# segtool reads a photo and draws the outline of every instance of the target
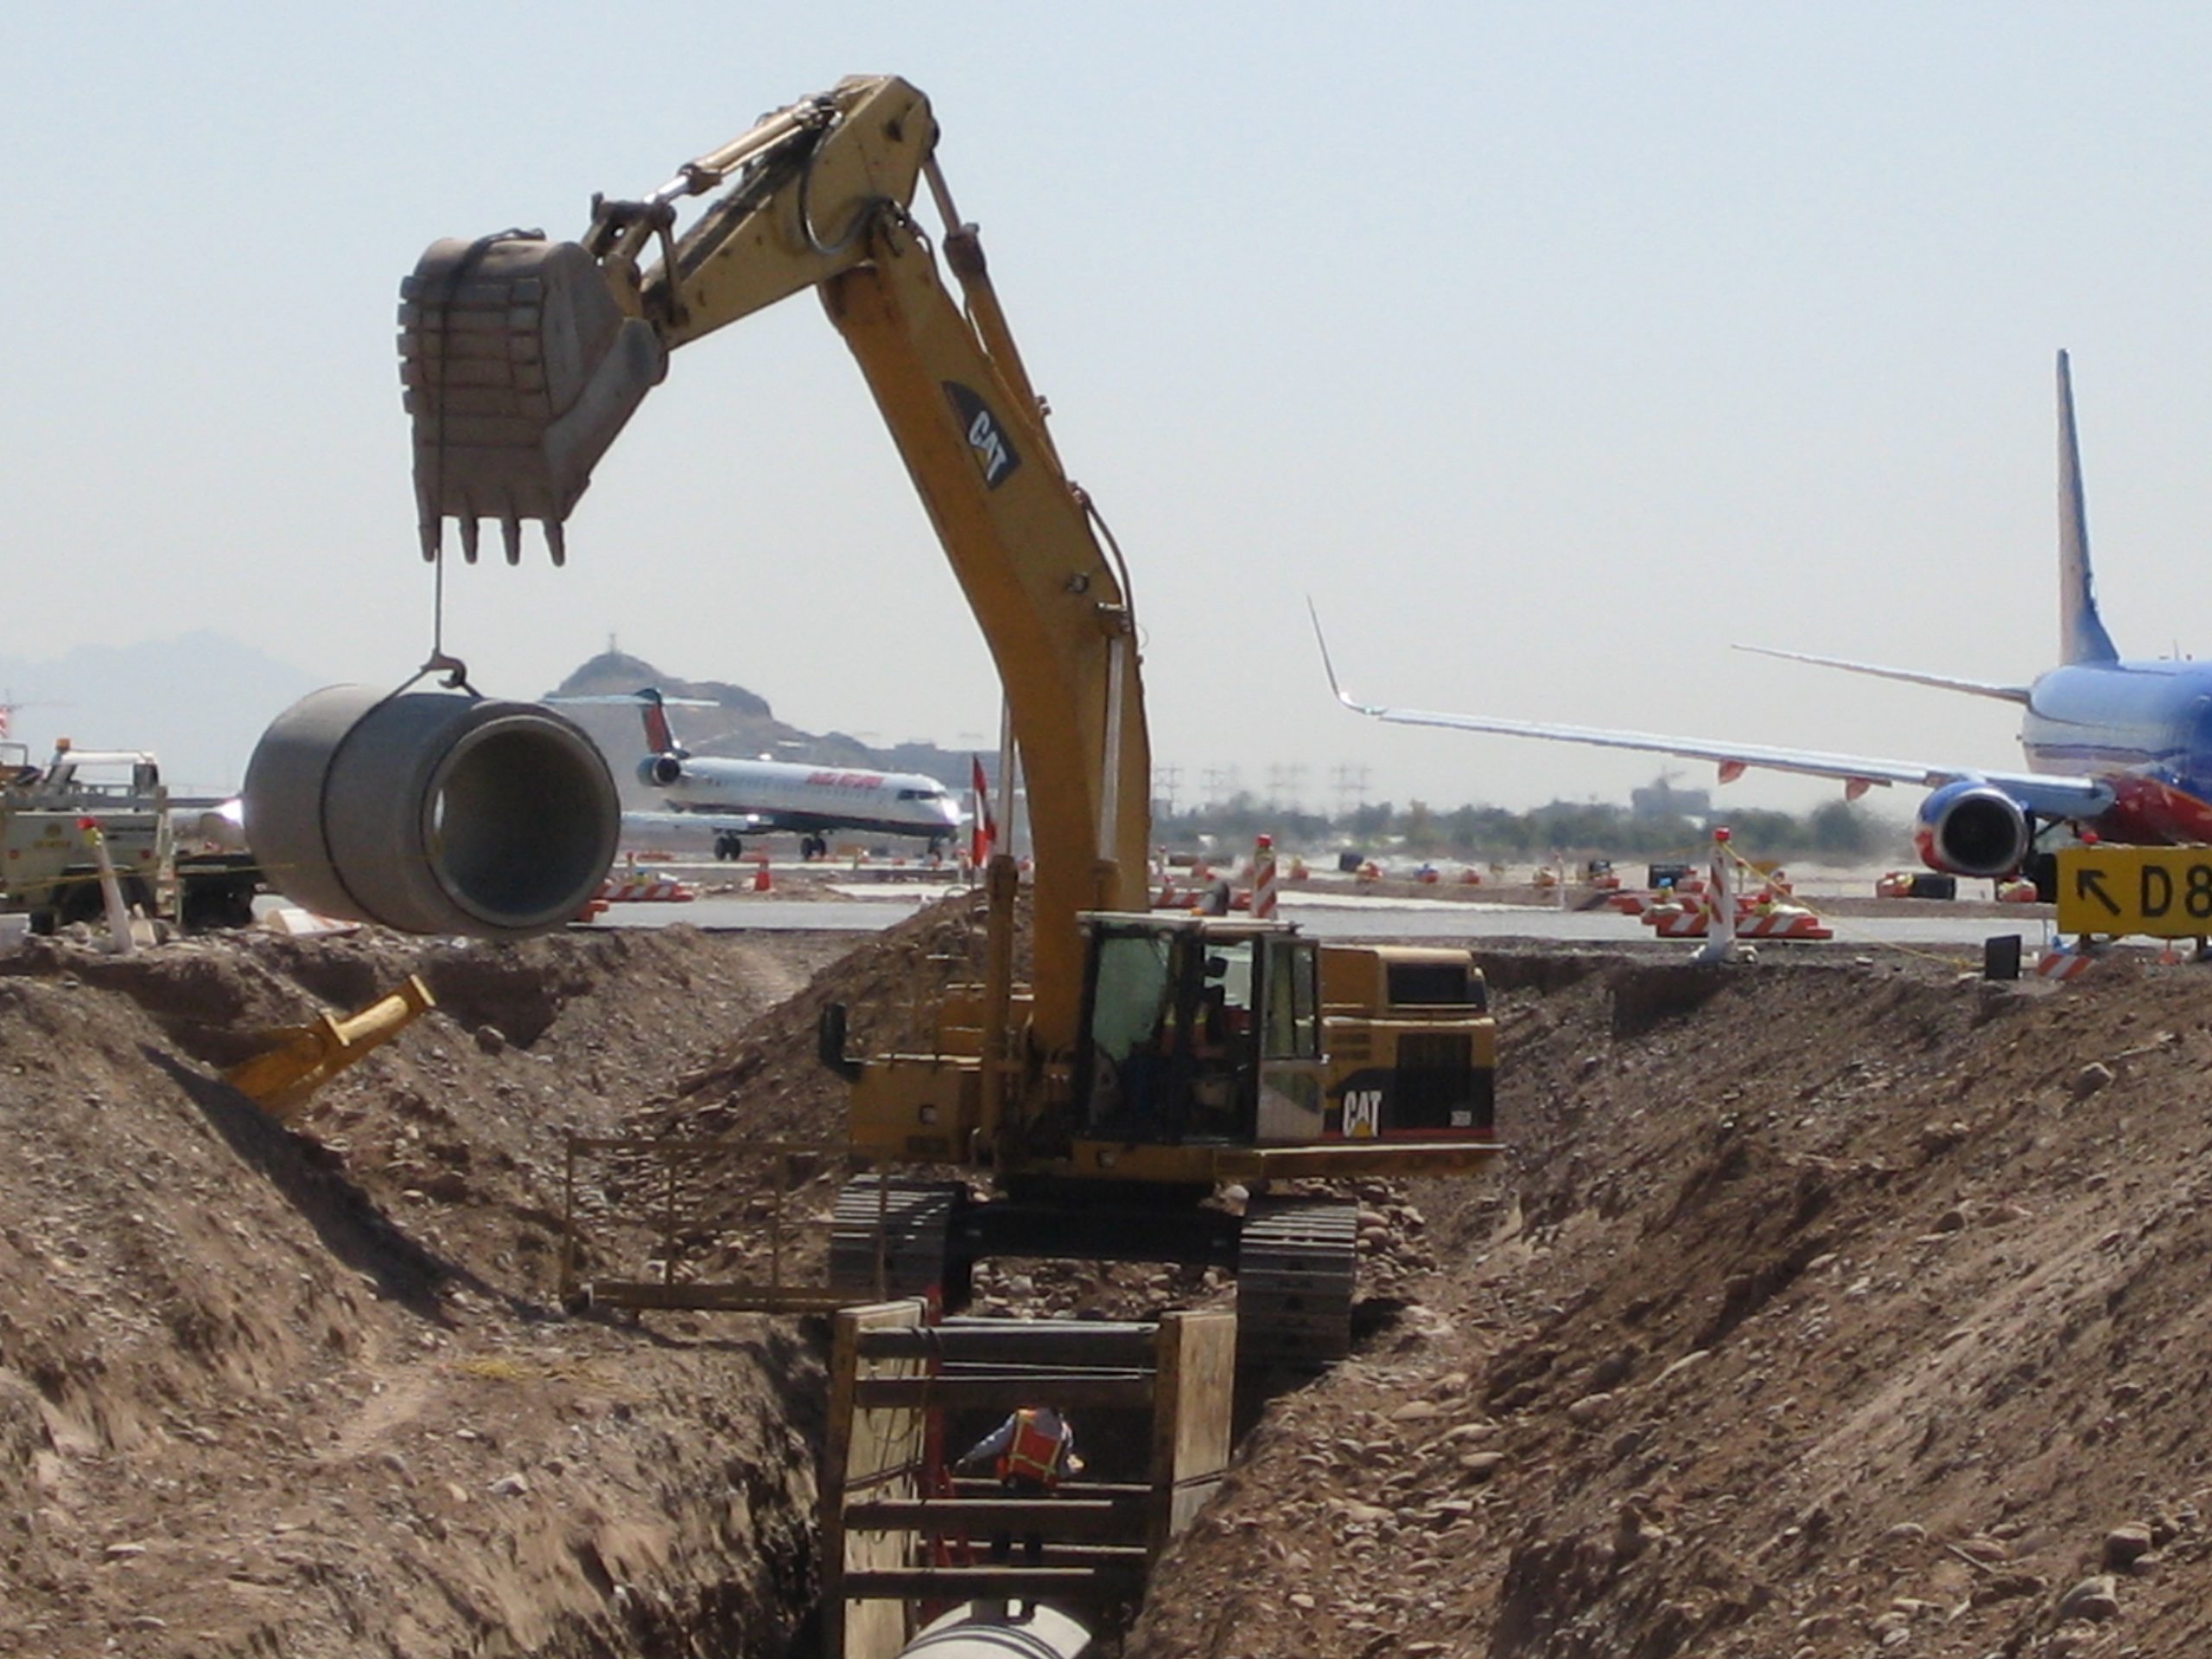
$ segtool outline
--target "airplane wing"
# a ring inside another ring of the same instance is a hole
[[[1838,669],[1842,671],[2026,704],[2031,700],[2029,686],[2007,685],[1876,665],[1821,655],[1739,644],[1733,648],[1750,653]]]
[[[773,822],[752,814],[696,810],[625,810],[620,818],[626,830],[665,830],[674,828],[754,834],[772,830],[778,827]]]
[[[1932,789],[1963,780],[1995,785],[2038,817],[2069,819],[2097,816],[2113,803],[2110,785],[2089,778],[1989,770],[1901,760],[1866,757],[1707,739],[1462,714],[1408,709],[1357,700],[1344,691],[1336,675],[1315,611],[1313,620],[1325,672],[1337,700],[1356,712],[1378,720],[1658,753],[1715,763],[1725,784],[1752,766],[1840,780],[1853,798],[1872,786],[1903,784]]]
[[[650,700],[641,692],[632,693],[556,695],[541,699],[549,705],[593,705],[638,707]],[[668,696],[661,696],[658,699],[664,707],[717,708],[722,706],[710,699]]]

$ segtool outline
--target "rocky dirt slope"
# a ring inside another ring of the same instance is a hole
[[[2212,1650],[2212,1535],[2202,1414],[2212,1353],[2206,1297],[2212,988],[2200,969],[2110,967],[2063,993],[1960,982],[1945,965],[1770,955],[1757,969],[1694,971],[1592,955],[1498,957],[1512,1166],[1491,1179],[1369,1193],[1382,1287],[1356,1359],[1268,1407],[1227,1491],[1166,1564],[1125,1651],[1135,1656],[1505,1656],[2187,1655]],[[810,1652],[812,1452],[821,1396],[817,1332],[754,1316],[563,1317],[555,1285],[563,1134],[655,1127],[811,1138],[834,1128],[836,1091],[812,1059],[813,1012],[833,996],[867,1014],[856,1042],[891,1039],[960,955],[957,919],[936,914],[874,939],[586,932],[499,950],[358,938],[185,944],[124,963],[57,944],[0,960],[0,1652],[46,1655],[772,1655]],[[276,1128],[217,1079],[264,1027],[360,1001],[420,970],[441,1008]],[[1091,1280],[1025,1273],[992,1281],[1002,1305],[1066,1306],[1098,1294]],[[742,1206],[697,1244],[700,1267],[759,1259]],[[603,1267],[649,1248],[596,1187]],[[1209,1295],[1207,1285],[1154,1275],[1113,1284],[1117,1303]]]
[[[552,1298],[563,1131],[608,1132],[725,1033],[802,987],[810,968],[848,950],[844,938],[710,943],[692,932],[570,937],[488,951],[365,938],[310,943],[259,938],[172,945],[126,963],[44,942],[0,964],[0,1653],[64,1655],[779,1653],[811,1590],[810,1433],[820,1399],[816,1356],[790,1327],[757,1319],[662,1323],[650,1332],[560,1318]],[[257,1029],[366,1001],[411,970],[424,974],[441,1008],[323,1092],[295,1129],[272,1125],[214,1075],[255,1048]]]
[[[2201,1423],[2212,1357],[2206,1274],[2212,1198],[2212,988],[2201,969],[2113,969],[2060,994],[1887,966],[1785,967],[1612,969],[1544,997],[1509,996],[1503,1111],[1517,1148],[1495,1200],[1417,1190],[1445,1268],[1355,1363],[1270,1410],[1229,1494],[1159,1577],[1130,1655],[1596,1656],[2186,1655],[2212,1651],[2212,1446]]]

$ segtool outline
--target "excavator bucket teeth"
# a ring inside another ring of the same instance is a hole
[[[399,346],[407,410],[411,417],[418,515],[425,558],[436,556],[446,516],[460,520],[465,555],[476,558],[480,518],[498,520],[509,561],[519,558],[521,519],[541,520],[556,564],[564,552],[559,528],[588,484],[592,469],[648,391],[665,373],[667,353],[649,323],[623,315],[591,256],[577,244],[550,242],[536,232],[508,232],[473,242],[448,239],[433,244],[402,286]]]

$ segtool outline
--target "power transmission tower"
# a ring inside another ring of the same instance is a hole
[[[1344,763],[1334,767],[1333,779],[1338,817],[1348,817],[1364,806],[1370,788],[1371,768],[1363,764]]]
[[[1163,816],[1173,816],[1179,789],[1180,766],[1166,765],[1154,767],[1151,788],[1154,798]]]

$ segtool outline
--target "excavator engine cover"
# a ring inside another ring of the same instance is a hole
[[[427,692],[390,695],[371,687],[340,684],[311,694],[276,719],[250,760],[242,798],[248,840],[270,882],[289,899],[321,914],[372,922],[414,933],[517,938],[550,931],[572,921],[599,890],[614,855],[621,817],[616,791],[600,751],[574,723],[537,705]]]
[[[667,354],[648,323],[623,315],[590,255],[577,243],[551,243],[536,233],[510,232],[470,242],[448,238],[433,244],[402,286],[400,351],[405,405],[412,419],[416,490],[424,556],[435,556],[443,516],[460,519],[464,553],[475,559],[480,518],[501,522],[509,563],[519,560],[520,519],[541,519],[556,563],[563,559],[561,525],[588,484],[592,469],[650,389],[664,377]]]

